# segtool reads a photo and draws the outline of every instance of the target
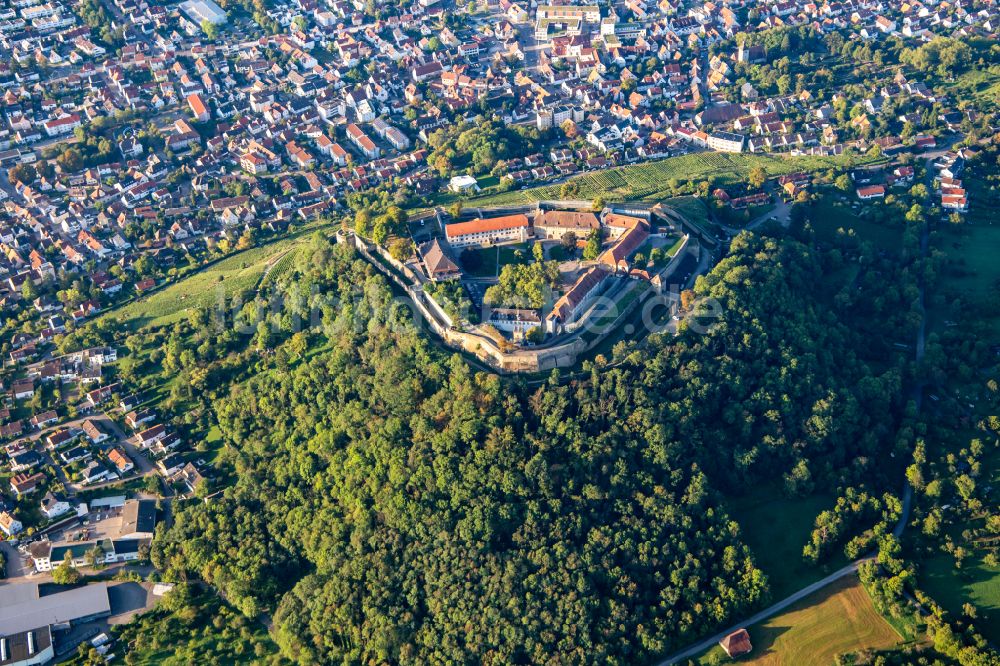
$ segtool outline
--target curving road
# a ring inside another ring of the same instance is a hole
[[[845,566],[832,574],[801,589],[769,607],[714,635],[671,655],[659,662],[654,666],[669,666],[678,662],[698,655],[714,646],[727,635],[741,628],[747,628],[769,618],[813,593],[846,576],[856,573],[861,562],[874,559],[876,553],[871,553]],[[915,361],[919,364],[924,355],[926,336],[925,286],[921,283],[919,287],[919,302],[922,318],[918,329],[915,350]],[[912,486],[904,479],[901,514],[897,523],[892,532],[897,539],[901,537],[908,523],[912,505]],[[913,398],[919,411],[921,406],[924,384],[921,382],[913,386]],[[930,231],[925,223],[921,238],[921,255],[926,256]]]

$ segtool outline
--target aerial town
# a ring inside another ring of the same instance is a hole
[[[184,517],[231,500],[250,463],[235,449],[248,432],[228,410],[245,385],[337,347],[299,330],[285,344],[261,322],[237,343],[235,333],[206,334],[218,302],[238,321],[276,286],[303,277],[321,239],[352,255],[410,305],[435,353],[462,358],[476,371],[536,387],[550,375],[582,381],[598,368],[628,367],[628,353],[691,334],[699,300],[720,295],[714,272],[727,270],[746,236],[788,233],[822,254],[834,304],[854,303],[869,282],[922,278],[892,291],[927,309],[915,348],[919,365],[927,345],[942,358],[970,298],[992,313],[991,234],[1000,200],[996,144],[1000,117],[1000,7],[996,1],[874,0],[749,2],[745,0],[620,0],[594,3],[436,0],[187,0],[162,4],[131,0],[0,0],[0,564],[0,666],[103,663],[148,651],[144,663],[158,663],[150,628],[173,597],[204,613],[254,618],[284,608],[274,597],[249,611],[212,576],[218,561],[181,575],[176,543],[197,541]],[[748,603],[662,640],[646,638],[642,651],[607,657],[607,663],[716,663],[758,651],[754,622],[728,626],[764,606]],[[280,653],[287,663],[463,661],[445,653],[298,652],[257,622],[242,631],[258,658]],[[494,663],[589,663],[576,653],[496,654]],[[949,369],[913,385],[936,396],[910,406],[915,414],[948,393]],[[972,398],[960,401],[964,429],[983,421]],[[818,465],[778,477],[778,486],[802,476],[819,475]],[[1000,348],[989,332],[962,350]],[[927,297],[938,272],[956,286]],[[895,270],[918,254],[937,264]],[[888,351],[911,350],[894,328]],[[982,359],[961,377],[990,376]],[[837,479],[829,498],[862,481]],[[986,616],[1000,642],[998,604]],[[295,562],[315,566],[315,554],[303,547]],[[608,496],[588,482],[572,492]],[[901,369],[899,382],[917,382],[913,369]],[[903,368],[903,361],[880,358],[876,366]],[[343,633],[343,643],[380,642]],[[730,339],[711,348],[728,358]],[[334,288],[313,276],[309,288]],[[749,445],[732,458],[750,460]]]

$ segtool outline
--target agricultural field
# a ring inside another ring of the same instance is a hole
[[[846,168],[871,160],[863,156],[818,157],[810,156],[801,157],[701,152],[674,157],[659,161],[625,166],[582,174],[567,180],[578,188],[572,198],[591,199],[599,196],[610,202],[637,199],[656,200],[673,196],[672,180],[677,184],[710,180],[718,186],[743,182],[755,166],[763,166],[771,177],[799,171],[814,171],[833,168]],[[555,184],[499,193],[487,193],[469,200],[469,205],[482,206],[532,203],[539,200],[559,199],[562,185]]]
[[[256,289],[270,266],[274,267],[267,275],[269,282],[291,268],[297,245],[305,241],[315,228],[306,227],[287,237],[228,256],[176,282],[106,313],[102,317],[118,320],[131,329],[147,326],[169,325],[183,318],[190,309],[205,307],[246,290]]]
[[[260,281],[260,287],[264,288],[276,283],[294,267],[301,257],[308,256],[305,252],[304,248],[300,246],[295,246],[276,257],[271,259],[270,267]]]
[[[899,644],[903,639],[882,617],[875,608],[867,592],[855,576],[849,576],[804,599],[786,612],[749,628],[753,652],[738,662],[750,666],[828,666],[835,663],[836,655],[868,648],[885,649]],[[725,663],[729,660],[717,645],[701,657],[699,663],[705,665]]]

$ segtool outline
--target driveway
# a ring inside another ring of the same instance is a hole
[[[34,572],[29,560],[25,566],[24,558],[14,545],[7,541],[2,541],[0,544],[0,550],[5,558],[7,575],[4,582],[27,582],[29,573]]]
[[[783,226],[787,227],[790,220],[791,205],[780,196],[772,195],[772,201],[776,200],[776,204],[774,208],[758,217],[747,224],[747,229],[753,229],[761,225],[772,218]]]

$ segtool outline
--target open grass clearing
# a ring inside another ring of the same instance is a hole
[[[129,328],[136,329],[146,326],[159,326],[171,324],[181,319],[192,309],[207,307],[225,300],[245,290],[256,289],[269,266],[273,263],[276,269],[286,270],[290,268],[292,259],[285,259],[298,244],[306,242],[308,235],[318,229],[318,225],[308,225],[287,236],[228,256],[148,295],[132,301],[119,308],[109,311],[101,316],[118,320]]]
[[[810,206],[808,218],[819,239],[828,243],[838,244],[846,236],[855,236],[860,242],[869,241],[878,248],[893,252],[898,251],[902,243],[902,229],[893,228],[877,224],[865,219],[859,215],[863,208],[854,209],[847,203],[836,200],[825,196],[822,200]]]
[[[995,65],[988,68],[981,68],[975,67],[957,77],[954,81],[949,83],[950,92],[960,99],[970,99],[975,101],[975,107],[981,109],[996,108],[1000,99],[1000,67]]]
[[[475,277],[495,277],[498,273],[498,263],[499,253],[496,247],[484,248],[471,247],[462,250],[460,257],[460,262],[464,270],[469,274]]]
[[[666,256],[670,258],[674,257],[680,249],[684,242],[684,238],[682,237],[674,241],[671,246],[666,249],[665,252]]]
[[[965,562],[961,570],[955,570],[953,557],[943,554],[922,562],[918,584],[936,601],[956,617],[961,616],[963,604],[970,603],[976,607],[978,615],[975,625],[987,638],[995,643],[1000,641],[1000,566],[986,566],[982,560],[983,552],[977,551],[975,555]]]
[[[953,556],[943,553],[927,558],[921,562],[917,582],[936,601],[956,617],[962,614],[964,604],[969,603],[976,608],[978,616],[975,625],[993,644],[1000,643],[1000,566],[989,566],[983,560],[988,551],[985,547],[972,547],[960,570],[955,568]],[[985,507],[996,507],[996,489],[1000,481],[1000,449],[993,448],[983,458],[983,473],[977,483],[983,487],[992,486],[995,490],[985,495]],[[985,517],[990,512],[988,508],[983,514],[969,521],[949,521],[945,531],[959,544],[966,543],[962,535],[966,529],[984,527]],[[978,431],[970,429],[961,432],[955,437],[956,442],[966,442],[982,434]]]
[[[939,281],[940,304],[930,310],[932,329],[940,330],[948,320],[959,320],[962,313],[952,311],[951,306],[959,297],[977,307],[985,306],[995,298],[997,286],[1000,282],[1000,261],[996,261],[1000,253],[1000,225],[971,223],[955,227],[943,223],[934,238],[935,248],[944,254],[945,258]],[[994,336],[1000,337],[1000,317],[990,315],[992,308],[986,307],[983,313],[979,315],[981,322],[990,326]]]
[[[832,495],[818,494],[803,498],[788,498],[777,487],[762,487],[745,496],[729,498],[727,505],[730,516],[740,524],[743,540],[751,549],[756,564],[768,577],[773,599],[779,599],[823,577],[847,561],[838,548],[836,557],[821,566],[807,564],[802,557],[802,550],[810,536],[817,514],[834,506],[836,500]]]
[[[692,223],[703,227],[709,223],[708,210],[703,201],[697,197],[693,196],[682,196],[680,197],[663,198],[662,202],[664,206],[674,210],[683,215],[686,219]]]
[[[855,576],[848,576],[804,599],[784,613],[749,628],[753,650],[751,654],[740,659],[738,663],[756,666],[831,666],[838,654],[867,648],[886,649],[899,644],[903,639],[892,626],[884,620],[875,608],[867,592]],[[725,663],[727,659],[721,647],[715,646],[699,659],[701,664]]]

